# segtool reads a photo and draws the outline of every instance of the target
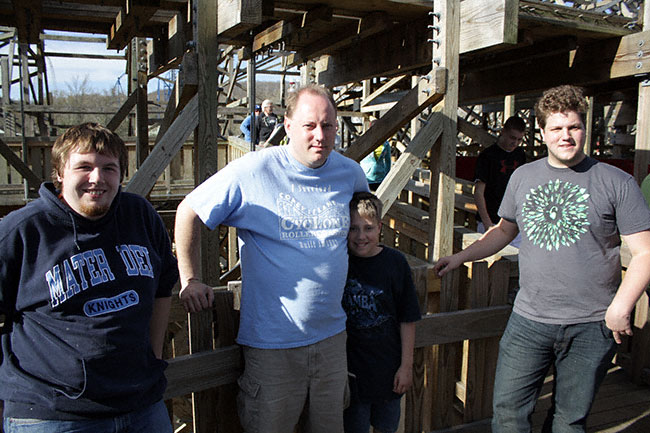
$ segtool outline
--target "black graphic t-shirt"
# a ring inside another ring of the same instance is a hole
[[[524,150],[519,147],[515,148],[511,153],[504,150],[496,144],[494,144],[481,152],[477,160],[475,171],[475,180],[481,181],[486,184],[484,194],[487,210],[491,220],[495,225],[499,220],[498,210],[504,195],[509,180],[514,170],[526,163],[526,156]],[[480,218],[477,213],[477,218]]]
[[[527,164],[512,175],[499,211],[503,218],[517,224],[522,235],[519,253],[520,287],[513,310],[528,319],[551,324],[573,324],[603,320],[606,311],[621,281],[620,235],[627,235],[650,229],[650,211],[633,177],[615,167],[588,157],[572,168],[558,168],[551,166],[546,158]]]
[[[371,401],[391,399],[400,396],[392,392],[394,376],[401,363],[401,350],[400,323],[420,320],[420,311],[410,269],[405,257],[398,251],[384,246],[381,252],[375,256],[367,258],[350,255],[348,275],[342,303],[347,315],[347,339],[348,370],[357,377],[351,383],[351,390],[363,401]]]

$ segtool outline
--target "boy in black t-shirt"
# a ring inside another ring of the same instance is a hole
[[[347,315],[347,339],[348,368],[350,375],[351,402],[344,415],[345,433],[368,433],[371,424],[376,432],[389,433],[397,431],[400,415],[400,397],[411,387],[414,342],[415,336],[415,321],[420,319],[419,307],[410,268],[403,254],[393,249],[379,244],[382,204],[375,195],[365,192],[356,192],[350,204],[350,231],[348,236],[349,264],[348,276],[342,302]]]

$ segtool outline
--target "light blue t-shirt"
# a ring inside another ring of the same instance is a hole
[[[304,166],[291,156],[286,145],[250,153],[232,162],[207,180],[187,196],[188,203],[206,225],[214,230],[220,223],[238,228],[240,258],[242,267],[242,289],[240,327],[237,340],[239,344],[260,348],[289,348],[309,345],[342,332],[345,328],[346,316],[340,303],[346,278],[348,261],[346,239],[349,227],[349,202],[354,192],[369,190],[363,172],[356,162],[333,151],[323,166],[313,169]]]

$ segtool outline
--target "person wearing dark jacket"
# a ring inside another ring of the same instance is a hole
[[[278,117],[273,111],[273,103],[267,99],[262,102],[262,113],[256,118],[257,124],[257,137],[256,144],[266,147],[266,142],[269,138],[280,121]]]
[[[4,432],[172,432],[172,427],[162,397],[166,384],[162,348],[171,302],[171,291],[178,278],[176,260],[172,254],[169,238],[161,219],[146,199],[119,190],[128,163],[125,144],[116,134],[97,124],[89,123],[70,128],[55,142],[52,152],[53,181],[41,184],[38,199],[0,220],[0,312],[5,315],[5,328],[1,337],[0,399],[4,400]]]

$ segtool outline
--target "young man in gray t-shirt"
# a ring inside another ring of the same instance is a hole
[[[585,129],[583,116],[588,106],[580,88],[560,85],[545,92],[536,105],[536,113],[548,151],[548,157],[526,165],[513,172],[499,211],[500,221],[476,242],[457,254],[439,260],[435,267],[440,277],[463,263],[490,256],[505,246],[521,231],[522,239],[519,256],[520,287],[511,316],[501,341],[494,390],[493,432],[530,432],[530,417],[548,370],[554,365],[555,379],[553,400],[543,431],[585,431],[586,419],[595,395],[622,335],[631,335],[630,314],[650,280],[650,212],[637,185],[632,177],[618,169],[584,155]],[[632,255],[625,278],[621,280],[620,250],[621,238],[626,242]]]

